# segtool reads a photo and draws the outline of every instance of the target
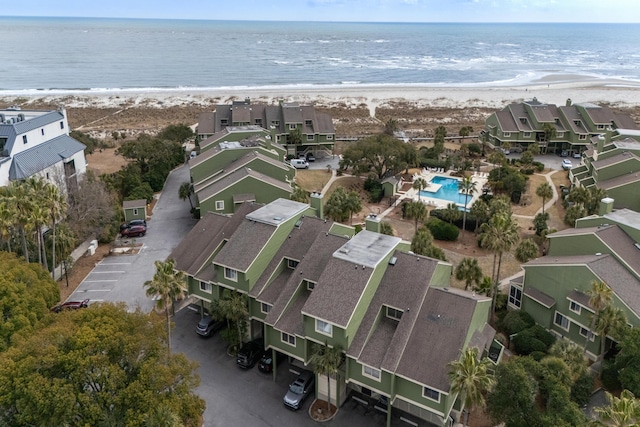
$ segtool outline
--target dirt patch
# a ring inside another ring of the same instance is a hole
[[[129,163],[122,156],[115,154],[116,148],[104,148],[102,149],[96,149],[93,153],[86,156],[88,169],[94,171],[96,175],[113,173],[118,171]]]
[[[327,421],[333,418],[337,412],[336,406],[332,404],[328,405],[327,401],[316,399],[312,404],[309,410],[309,415],[314,421],[323,422]]]
[[[327,183],[331,178],[332,174],[327,170],[297,170],[295,180],[296,184],[307,191],[312,192],[320,192]]]

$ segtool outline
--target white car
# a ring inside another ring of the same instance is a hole
[[[567,159],[563,159],[562,162],[562,167],[564,170],[568,170],[572,168],[573,165],[572,164],[571,160]]]

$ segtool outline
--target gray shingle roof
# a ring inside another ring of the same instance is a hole
[[[9,180],[23,180],[70,157],[79,152],[84,150],[86,146],[67,135],[61,135],[46,142],[14,155],[12,164],[9,173]]]
[[[225,189],[237,184],[242,180],[247,179],[255,180],[262,183],[266,183],[274,187],[291,192],[291,185],[289,184],[263,174],[249,168],[243,167],[243,168],[236,170],[229,174],[225,175],[211,184],[199,190],[195,190],[200,201],[204,201],[214,196]]]
[[[143,208],[146,207],[147,203],[146,199],[139,199],[135,200],[129,200],[123,201],[123,209]]]
[[[276,230],[275,226],[259,222],[251,221],[245,218],[233,234],[225,245],[214,259],[215,263],[243,272],[246,272],[248,268],[271,238]]]
[[[212,112],[204,112],[199,114],[197,133],[201,135],[204,134],[214,134],[215,130],[215,122],[214,124],[215,114]]]
[[[633,161],[638,162],[640,159],[633,153],[627,151],[616,154],[616,155],[592,162],[591,165],[597,170],[609,166],[618,164],[627,161]],[[635,166],[631,166],[632,169],[635,169]]]
[[[524,294],[532,299],[537,302],[548,308],[550,308],[554,306],[556,302],[554,298],[548,295],[534,287],[528,285],[524,290]]]
[[[576,290],[572,290],[567,296],[567,298],[578,303],[583,306],[589,309],[593,310],[592,306],[589,303],[590,297],[584,293],[580,291]]]
[[[399,375],[444,392],[449,392],[450,386],[447,367],[448,363],[459,358],[469,331],[469,326],[479,301],[483,301],[488,304],[490,300],[483,296],[474,295],[457,289],[429,288],[423,305],[399,362],[396,372]]]

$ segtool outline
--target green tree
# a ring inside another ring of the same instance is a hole
[[[390,223],[385,221],[381,221],[380,224],[380,233],[386,235],[393,236],[394,234],[393,228]]]
[[[476,183],[471,176],[465,176],[459,181],[458,186],[459,190],[465,195],[465,200],[463,214],[463,224],[462,229],[464,234],[466,228],[467,208],[469,197],[474,195],[477,190]]]
[[[295,129],[290,131],[288,135],[288,144],[295,145],[300,145],[302,142],[302,134],[301,129],[297,128]]]
[[[538,247],[532,239],[525,239],[520,242],[515,251],[515,257],[519,262],[524,263],[536,258],[538,255]]]
[[[411,242],[411,251],[416,254],[446,261],[446,257],[442,249],[435,246],[434,247],[432,234],[426,226],[422,226],[415,234]]]
[[[174,125],[169,125],[162,129],[157,135],[157,139],[162,140],[166,140],[182,144],[189,139],[194,137],[195,135],[191,127],[185,124],[176,124]],[[121,139],[125,139],[123,135]]]
[[[473,407],[478,406],[485,407],[485,401],[484,394],[490,390],[494,383],[493,377],[489,373],[491,363],[486,357],[479,360],[477,348],[467,348],[462,354],[460,360],[453,361],[448,364],[450,370],[448,375],[451,385],[451,392],[458,393],[459,398],[462,403],[461,411],[465,413],[463,426],[467,427],[469,413]]]
[[[290,197],[291,200],[303,203],[309,203],[310,193],[298,185],[294,185],[293,191]]]
[[[346,190],[342,187],[337,187],[333,192],[326,202],[324,209],[325,215],[329,218],[337,222],[343,222],[347,220],[349,213],[347,209],[347,198],[348,196]]]
[[[628,390],[623,390],[619,399],[609,392],[605,392],[609,405],[607,406],[595,408],[595,410],[598,415],[598,420],[603,426],[620,427],[632,427],[640,425],[640,399],[636,398],[633,393]]]
[[[56,227],[59,221],[66,217],[68,204],[65,195],[61,193],[55,185],[49,183],[45,186],[42,203],[48,212],[49,220],[48,224],[51,224],[52,232],[52,244],[51,248],[52,256],[52,278],[54,275],[57,264],[56,266]]]
[[[406,204],[405,214],[409,219],[413,219],[415,222],[415,234],[418,230],[418,222],[424,220],[427,216],[428,212],[425,205],[421,201],[411,201]]]
[[[540,426],[538,414],[535,407],[535,397],[537,393],[537,382],[527,371],[517,358],[512,358],[498,365],[495,374],[496,385],[487,396],[487,409],[495,423],[504,422],[506,426],[511,427]]]
[[[489,205],[481,198],[477,199],[470,208],[470,214],[474,217],[476,221],[476,225],[473,233],[477,233],[478,229],[482,223],[484,223],[489,220],[490,214]]]
[[[605,352],[605,346],[608,335],[614,336],[618,336],[622,330],[627,326],[627,320],[622,310],[609,304],[607,305],[598,312],[595,323],[592,330],[600,336],[600,354],[599,358],[603,363]],[[598,378],[600,378],[602,373],[602,364],[601,362],[598,372]]]
[[[339,368],[343,361],[343,353],[341,347],[339,346],[330,347],[326,340],[323,346],[314,344],[314,352],[310,359],[310,363],[313,365],[315,374],[319,375],[323,375],[327,377],[327,391],[328,395],[327,410],[331,414],[331,398],[330,377],[337,374]]]
[[[451,225],[453,221],[457,221],[460,218],[461,214],[457,204],[452,202],[448,204],[447,204],[446,208],[442,211],[442,219],[446,220]]]
[[[387,135],[393,136],[395,132],[399,130],[398,120],[391,118],[385,122],[385,128],[384,133]]]
[[[539,213],[534,217],[533,224],[536,236],[540,236],[545,237],[548,231],[548,226],[547,222],[549,218],[549,214],[547,212],[543,213]]]
[[[546,142],[550,142],[556,135],[556,126],[550,123],[545,123],[543,126],[544,139]]]
[[[571,372],[572,379],[575,383],[581,376],[587,372],[587,360],[585,357],[581,348],[573,342],[568,340],[557,340],[551,347],[549,350],[549,355],[563,360]]]
[[[0,355],[0,425],[15,426],[121,426],[144,427],[145,422],[158,407],[168,407],[180,420],[180,425],[196,425],[204,410],[205,404],[193,391],[199,384],[195,363],[190,361],[182,354],[167,356],[163,340],[163,322],[156,317],[139,312],[128,313],[124,305],[100,304],[88,309],[62,313],[39,325],[38,332],[26,335],[10,349]]]
[[[593,308],[594,312],[592,316],[589,328],[589,332],[585,340],[584,349],[584,353],[586,353],[588,344],[590,337],[594,332],[594,327],[597,319],[600,313],[604,308],[612,303],[613,299],[613,292],[609,286],[604,282],[595,280],[591,282],[591,287],[585,292],[589,297],[589,305]]]
[[[495,309],[495,304],[500,276],[500,272],[503,254],[510,251],[513,246],[517,243],[519,239],[517,225],[510,214],[499,212],[491,217],[488,223],[483,224],[481,228],[482,232],[480,236],[480,245],[494,253],[494,257],[492,277],[493,282],[491,314]]]
[[[520,162],[527,166],[532,164],[534,160],[534,156],[532,152],[528,150],[521,154]]]
[[[189,182],[185,182],[180,185],[179,190],[179,198],[184,201],[188,199],[190,204],[191,209],[193,209],[194,208],[191,197],[194,191],[193,189],[193,185]]]
[[[470,126],[464,126],[460,128],[459,132],[459,136],[463,137],[462,138],[463,143],[464,142],[464,138],[468,137],[473,130],[474,129]]]
[[[419,198],[419,202],[421,202],[421,191],[427,188],[428,184],[424,178],[420,177],[413,181],[412,188],[416,190],[418,194]]]
[[[17,258],[16,254],[0,251],[0,265],[2,265],[2,275],[0,275],[0,307],[2,307],[2,318],[0,330],[0,352],[4,351],[14,343],[14,337],[21,332],[36,332],[39,323],[49,312],[49,308],[56,304],[60,297],[58,288],[46,271],[40,265],[28,263],[21,259]]]
[[[352,191],[347,194],[345,202],[344,208],[347,212],[349,218],[350,226],[352,223],[352,219],[353,215],[361,211],[362,209],[362,205],[359,194],[356,191]]]
[[[615,372],[617,373],[618,379],[622,387],[629,390],[636,395],[640,395],[640,328],[624,328],[621,332],[618,344],[619,351],[615,358]]]
[[[479,286],[483,276],[482,270],[479,265],[477,258],[464,257],[458,265],[455,270],[455,276],[457,280],[465,281],[465,290],[468,290],[469,286],[475,283],[476,286]]]
[[[536,195],[541,198],[542,198],[542,214],[546,213],[545,212],[545,202],[553,197],[553,189],[549,183],[547,182],[543,182],[537,187],[536,191]]]
[[[223,293],[222,298],[219,299],[217,303],[217,309],[222,317],[232,324],[234,325],[237,334],[234,340],[230,342],[232,350],[237,350],[241,346],[246,329],[246,324],[249,318],[248,303],[246,294],[229,290]]]
[[[405,143],[389,135],[379,134],[358,141],[348,146],[344,151],[340,165],[341,170],[352,168],[354,175],[358,175],[374,173],[380,181],[385,177],[394,175],[399,173],[416,159],[416,151],[413,145]]]
[[[164,311],[166,317],[167,327],[166,333],[168,354],[171,350],[171,326],[169,309],[175,301],[181,300],[185,295],[186,291],[184,274],[175,269],[175,260],[169,259],[165,262],[159,261],[155,261],[156,272],[151,280],[144,283],[146,290],[146,295],[156,300],[156,308]]]

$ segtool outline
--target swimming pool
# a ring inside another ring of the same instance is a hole
[[[430,197],[457,203],[463,208],[465,204],[465,195],[459,192],[458,185],[459,180],[454,178],[439,176],[435,176],[429,181],[431,183],[440,185],[436,192],[429,191],[428,188],[420,192],[421,197]],[[469,195],[467,205],[471,200],[473,196]]]

